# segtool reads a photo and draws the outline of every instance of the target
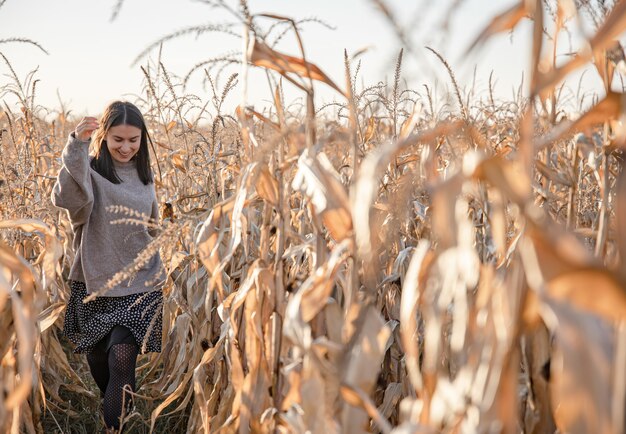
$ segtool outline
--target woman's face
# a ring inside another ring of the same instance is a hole
[[[122,163],[127,162],[136,155],[140,148],[141,136],[141,129],[130,125],[119,125],[110,128],[107,133],[106,136],[107,147],[112,158],[117,161]]]

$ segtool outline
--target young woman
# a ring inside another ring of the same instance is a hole
[[[128,387],[135,392],[135,369],[138,353],[161,352],[162,314],[162,264],[158,253],[132,273],[126,273],[121,283],[107,289],[107,281],[130,265],[156,234],[153,226],[110,223],[128,216],[114,212],[123,209],[135,213],[129,217],[135,218],[139,215],[149,216],[154,224],[158,219],[158,207],[149,157],[147,129],[141,112],[132,103],[115,101],[107,107],[100,121],[93,117],[84,117],[71,134],[62,153],[62,166],[51,196],[54,205],[67,210],[74,235],[73,244],[75,256],[68,278],[71,291],[64,320],[64,333],[76,346],[74,353],[85,353],[91,373],[101,392],[103,413],[106,429],[119,429],[121,416],[131,408],[132,395],[124,392]],[[85,303],[84,299],[93,293],[99,293],[94,299]],[[90,142],[95,150],[92,157],[88,152]]]

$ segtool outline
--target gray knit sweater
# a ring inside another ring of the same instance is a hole
[[[114,275],[130,265],[156,234],[154,230],[149,230],[143,225],[124,223],[111,224],[112,220],[137,217],[115,212],[106,208],[115,205],[129,208],[158,221],[158,206],[154,184],[144,185],[139,178],[134,160],[124,163],[114,162],[116,172],[122,183],[114,184],[90,167],[89,148],[89,141],[82,141],[74,137],[72,132],[62,153],[62,165],[51,195],[52,203],[57,207],[67,210],[74,235],[73,247],[75,252],[75,258],[70,271],[69,279],[84,282],[89,294],[103,289],[106,284]],[[106,291],[102,296],[122,296],[160,289],[164,276],[160,255],[157,251],[146,263],[119,284]]]

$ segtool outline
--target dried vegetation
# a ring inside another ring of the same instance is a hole
[[[142,67],[146,80],[140,104],[150,122],[156,145],[157,192],[162,204],[162,228],[151,249],[160,248],[169,278],[165,288],[163,352],[140,357],[136,411],[126,417],[127,432],[253,432],[336,433],[525,432],[616,433],[624,430],[626,339],[626,279],[621,259],[626,253],[626,178],[622,174],[624,93],[611,87],[625,55],[616,40],[626,26],[626,3],[524,0],[494,18],[469,49],[477,49],[487,38],[515,27],[521,19],[533,18],[532,71],[524,97],[508,102],[489,97],[470,100],[459,89],[446,59],[432,49],[449,73],[458,107],[433,100],[429,87],[419,91],[402,88],[400,51],[393,82],[360,89],[355,83],[361,65],[345,56],[345,83],[335,83],[305,56],[296,21],[276,15],[252,15],[244,1],[235,8],[221,1],[206,2],[229,9],[240,24],[248,53],[230,54],[200,64],[214,93],[207,100],[184,93],[181,82],[159,61]],[[73,257],[70,228],[65,214],[52,208],[49,198],[64,141],[74,124],[64,106],[51,123],[42,120],[46,110],[36,105],[34,73],[22,82],[2,56],[13,77],[1,90],[20,99],[21,112],[5,106],[0,115],[0,427],[3,432],[92,432],[100,427],[97,396],[84,359],[75,355],[61,333],[64,304],[69,297],[65,276]],[[572,70],[592,62],[605,83],[606,94],[579,116],[561,110],[559,85]],[[592,20],[595,29],[584,49],[557,65],[551,41],[575,18]],[[260,113],[246,106],[247,70],[265,67],[275,103]],[[315,110],[313,82],[333,87],[341,102]],[[221,108],[235,86],[242,88],[244,99],[232,115]],[[286,105],[281,88],[292,85],[301,90],[305,106]],[[297,39],[300,54],[280,54],[274,43],[285,36]],[[240,74],[227,76],[225,66],[240,62]],[[383,1],[375,1],[393,24],[394,17]],[[216,26],[187,32],[220,31]]]

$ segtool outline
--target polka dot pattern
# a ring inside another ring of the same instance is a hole
[[[90,353],[96,344],[108,334],[115,325],[123,325],[129,329],[140,348],[140,354],[152,352],[161,352],[163,301],[163,294],[160,290],[117,297],[98,297],[87,303],[83,303],[83,299],[88,296],[85,283],[77,281],[70,281],[71,294],[66,309],[63,332],[76,347],[73,353]],[[148,335],[145,347],[143,347],[143,340]]]

